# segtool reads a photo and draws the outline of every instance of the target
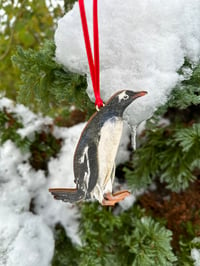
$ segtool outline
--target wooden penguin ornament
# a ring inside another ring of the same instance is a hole
[[[103,108],[102,108],[91,117],[83,130],[74,154],[74,172],[76,188],[75,189],[65,188],[50,188],[49,190],[56,199],[71,203],[81,201],[81,200],[95,198],[103,205],[113,206],[116,203],[122,200],[131,193],[126,190],[120,191],[112,194],[112,186],[115,175],[115,160],[122,133],[123,125],[123,111],[137,98],[143,96],[147,93],[146,91],[135,92],[128,90],[122,90],[113,95],[108,101]]]

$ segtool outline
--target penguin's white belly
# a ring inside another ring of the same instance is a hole
[[[98,147],[98,161],[99,171],[97,183],[94,189],[91,194],[100,202],[102,202],[104,193],[111,192],[112,192],[112,185],[114,177],[115,172],[114,170],[115,164],[115,160],[120,141],[122,133],[123,127],[123,120],[117,117],[114,117],[105,122],[102,128],[100,133],[100,137]]]

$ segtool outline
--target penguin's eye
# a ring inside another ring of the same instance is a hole
[[[129,99],[129,94],[128,96],[124,90],[123,92],[118,95],[118,98],[119,104],[122,100],[125,101],[128,99]]]
[[[124,95],[123,99],[125,100],[129,99],[129,95],[125,94],[127,95]]]

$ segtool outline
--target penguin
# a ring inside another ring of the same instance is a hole
[[[49,191],[53,195],[55,199],[71,203],[94,198],[99,201],[100,204],[107,206],[113,206],[131,193],[127,190],[119,191],[115,193],[112,193],[112,187],[115,175],[115,160],[121,138],[123,127],[123,114],[126,108],[136,99],[147,94],[147,91],[142,91],[136,92],[128,90],[123,90],[114,94],[102,108],[92,115],[82,132],[74,154],[74,162],[73,164],[76,188],[72,189],[68,188],[50,188]]]

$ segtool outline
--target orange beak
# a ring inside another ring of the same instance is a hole
[[[140,92],[136,92],[136,93],[133,97],[134,99],[140,97],[141,97],[147,94],[149,92],[145,91],[138,91]]]

